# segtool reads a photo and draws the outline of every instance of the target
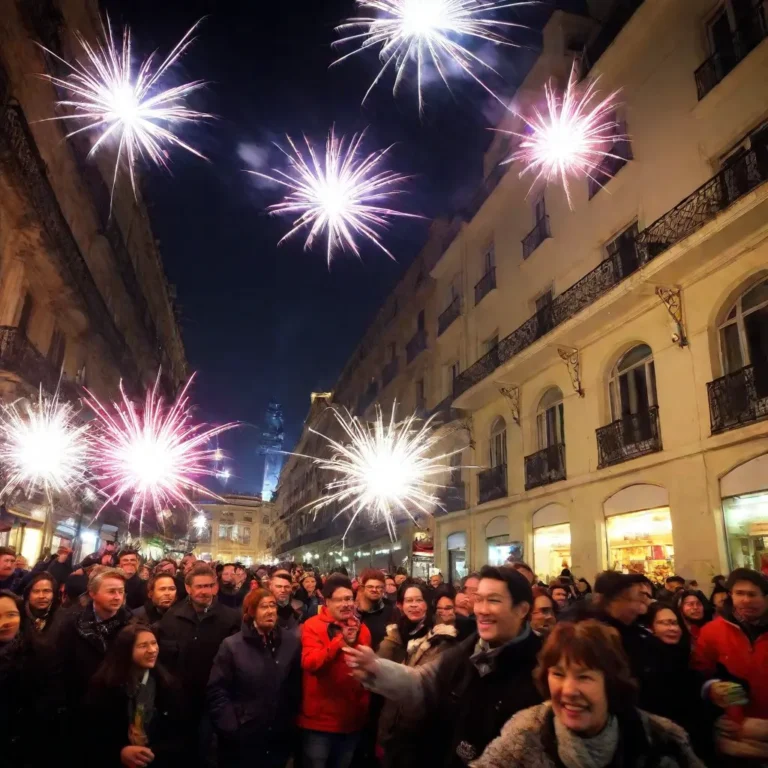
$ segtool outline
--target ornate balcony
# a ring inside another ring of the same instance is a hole
[[[479,304],[486,295],[492,290],[496,288],[496,282],[495,267],[492,267],[478,282],[475,286],[475,305]]]
[[[419,329],[408,342],[406,346],[406,358],[408,365],[427,347],[427,335],[425,329]]]
[[[461,296],[456,296],[449,305],[438,317],[438,331],[437,335],[440,336],[461,314]]]
[[[768,417],[768,363],[764,362],[757,366],[748,366],[707,383],[711,423],[711,432],[714,434],[760,420]]]
[[[451,513],[467,509],[465,487],[464,482],[458,481],[439,489],[436,494],[440,503],[434,510],[433,515],[437,517]]]
[[[635,239],[637,266],[641,267],[712,220],[721,212],[768,179],[768,135],[753,143],[753,148],[725,165],[718,174],[709,180],[676,206],[639,233]],[[532,344],[545,333],[576,315],[612,289],[632,272],[622,260],[620,254],[615,254],[602,261],[597,267],[553,300],[551,307],[551,325],[547,328],[537,312],[509,335],[500,340],[493,354],[482,357],[458,376],[454,383],[454,399],[489,375],[498,367]]]
[[[558,443],[525,457],[525,489],[528,490],[566,479],[565,458],[565,444]]]
[[[765,9],[763,0],[759,0],[754,6],[751,12],[742,19],[738,30],[733,34],[731,46],[727,49],[715,51],[694,73],[699,100],[703,99],[716,86],[768,35],[768,27],[766,23]]]
[[[479,472],[478,474],[479,492],[479,499],[478,503],[482,503],[507,496],[507,464],[501,464]]]
[[[522,241],[523,259],[527,259],[545,240],[551,237],[551,233],[549,220],[549,216],[547,215],[537,221],[533,228]]]
[[[388,385],[396,376],[399,370],[399,358],[395,357],[384,366],[382,370],[382,389]]]
[[[662,450],[658,411],[658,406],[653,406],[646,411],[635,414],[627,415],[622,418],[596,430],[598,449],[598,468],[606,467]]]

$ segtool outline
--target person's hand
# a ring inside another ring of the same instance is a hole
[[[715,725],[718,736],[734,739],[738,739],[743,725],[726,716],[721,716],[715,723]]]
[[[378,659],[373,649],[367,646],[360,646],[356,647],[346,647],[341,650],[346,654],[345,660],[350,670],[350,674],[361,682],[364,682],[374,676],[377,668]]]
[[[152,751],[148,747],[134,746],[126,746],[121,751],[120,755],[121,763],[128,768],[143,768],[151,763],[155,757]]]
[[[737,683],[717,681],[710,686],[709,693],[710,700],[717,706],[723,709],[733,706],[743,706],[750,703],[743,687]]]
[[[356,622],[349,624],[345,624],[342,628],[342,635],[347,645],[352,646],[357,642],[357,640],[360,628],[360,624]]]

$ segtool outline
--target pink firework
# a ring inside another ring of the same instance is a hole
[[[505,162],[521,162],[524,166],[519,175],[536,174],[532,186],[542,177],[548,183],[556,179],[560,181],[565,191],[569,206],[572,208],[569,179],[591,178],[599,183],[593,174],[606,157],[618,157],[611,153],[616,142],[627,138],[618,132],[616,113],[618,90],[602,99],[596,89],[597,80],[592,81],[582,90],[579,86],[577,72],[574,64],[564,95],[559,96],[551,82],[545,85],[546,113],[534,107],[532,117],[521,116],[529,129],[523,134],[510,133],[520,139],[519,147]]]
[[[216,447],[209,447],[211,438],[237,425],[233,423],[208,428],[193,421],[188,391],[192,378],[187,382],[173,406],[166,406],[158,391],[159,377],[154,387],[147,391],[143,409],[139,409],[126,395],[121,385],[122,401],[107,408],[90,393],[86,401],[97,417],[92,436],[92,470],[106,500],[101,509],[126,497],[130,498],[130,519],[138,513],[142,521],[146,509],[153,508],[157,514],[174,504],[190,505],[187,493],[195,491],[211,497],[217,497],[194,479],[198,477],[215,475]]]

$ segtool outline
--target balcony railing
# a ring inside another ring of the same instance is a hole
[[[407,363],[411,362],[427,347],[427,335],[425,329],[419,329],[409,341],[406,346],[406,355]]]
[[[478,473],[479,493],[479,503],[482,503],[507,496],[507,464],[500,464]]]
[[[755,5],[750,13],[740,19],[739,27],[731,39],[731,46],[726,49],[716,50],[695,72],[695,78],[699,100],[701,100],[733,70],[768,34],[764,4],[764,0],[760,0]]]
[[[757,366],[748,366],[707,383],[711,423],[711,431],[714,435],[719,432],[763,419],[768,417],[768,362],[763,362]]]
[[[551,237],[550,224],[548,215],[544,215],[543,218],[539,219],[531,230],[522,241],[523,259],[527,259],[545,240]]]
[[[658,411],[658,406],[654,406],[645,411],[635,414],[629,414],[610,424],[596,430],[598,450],[598,467],[603,468],[662,450]]]
[[[461,315],[461,296],[456,296],[445,310],[438,316],[438,337]]]
[[[439,489],[436,495],[440,502],[433,512],[433,516],[439,516],[463,510],[467,508],[466,500],[465,485],[463,482],[459,481]]]
[[[492,290],[496,288],[496,280],[495,267],[492,267],[478,282],[475,286],[475,305],[479,304],[486,295]]]
[[[399,370],[399,358],[395,357],[386,364],[385,365],[382,370],[382,388],[386,387],[396,376]]]
[[[637,235],[635,239],[638,266],[641,267],[706,224],[739,199],[768,179],[768,131],[765,136],[754,140],[752,149],[731,160],[721,171],[673,208]],[[576,315],[620,283],[629,274],[619,256],[615,254],[602,261],[597,267],[553,300],[551,312],[551,325],[546,328],[537,312],[509,335],[500,340],[492,355],[485,355],[460,374],[454,381],[454,399],[489,375],[497,368],[529,346],[547,332]]]
[[[528,490],[566,479],[565,458],[565,444],[557,443],[525,457],[525,489]]]

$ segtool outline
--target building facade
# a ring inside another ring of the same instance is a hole
[[[159,376],[163,394],[172,399],[186,377],[186,359],[169,286],[140,192],[135,196],[125,173],[118,178],[110,210],[113,155],[109,147],[92,158],[85,158],[96,137],[88,134],[65,138],[73,123],[49,120],[63,114],[54,85],[34,74],[64,75],[61,62],[43,51],[41,45],[70,61],[82,55],[74,31],[95,41],[100,24],[96,0],[48,0],[32,3],[8,0],[0,17],[0,395],[6,402],[44,390],[76,402],[86,387],[104,401],[116,397],[121,379],[128,392],[139,394]],[[41,550],[81,533],[91,547],[101,538],[115,538],[123,521],[118,510],[104,513],[93,531],[86,526],[96,508],[86,500],[56,499],[53,508],[39,499],[5,499],[14,526],[0,535],[34,562]]]
[[[284,458],[282,453],[284,437],[284,426],[282,408],[276,401],[270,401],[266,410],[264,427],[261,437],[261,452],[264,457],[264,465],[261,497],[266,501],[271,501],[279,481],[280,472]]]

